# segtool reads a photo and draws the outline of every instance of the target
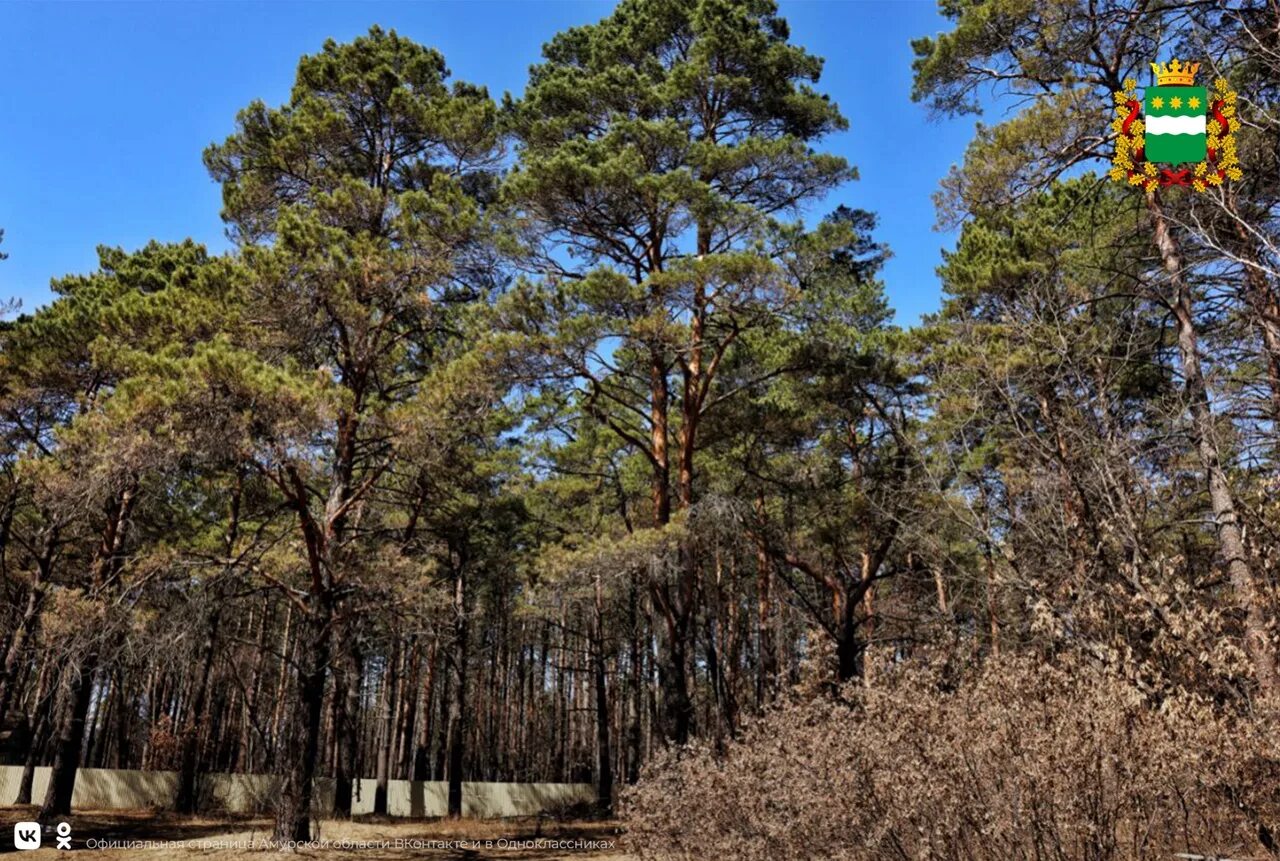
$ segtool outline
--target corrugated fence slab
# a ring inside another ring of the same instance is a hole
[[[463,782],[464,816],[483,818],[529,816],[554,812],[575,805],[594,803],[595,789],[589,784]],[[81,769],[77,776],[72,805],[86,809],[109,809],[170,808],[177,793],[178,773],[104,769]],[[277,777],[242,774],[209,774],[202,777],[200,792],[206,809],[243,813],[267,811],[276,794]],[[415,781],[391,780],[388,789],[388,813],[400,817],[441,817],[447,813],[447,783],[440,781]],[[16,796],[23,769],[18,766],[0,766],[0,804],[10,804]],[[359,781],[353,803],[353,814],[372,813],[376,782],[370,778]],[[321,812],[331,809],[333,781],[321,778],[316,785],[316,809]],[[36,768],[33,785],[33,800],[42,800],[49,777],[49,768]]]

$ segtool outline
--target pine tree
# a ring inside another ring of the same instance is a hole
[[[695,502],[701,429],[710,414],[734,393],[720,388],[717,374],[744,334],[782,313],[795,297],[778,263],[780,235],[773,224],[854,175],[842,158],[814,152],[810,145],[847,124],[833,103],[814,90],[822,62],[788,41],[788,29],[772,2],[628,0],[600,23],[563,33],[544,47],[544,62],[533,68],[525,96],[507,106],[519,144],[519,160],[504,195],[524,218],[546,281],[527,285],[510,305],[515,328],[534,334],[543,376],[579,390],[584,408],[647,460],[651,476],[650,526],[662,527]],[[679,576],[650,582],[650,597],[663,623],[661,666],[665,737],[680,745],[689,739],[694,717],[688,674],[697,591],[695,562],[688,553]],[[556,246],[572,250],[568,259],[552,250]]]
[[[289,103],[275,110],[255,102],[239,114],[236,134],[205,152],[206,165],[223,184],[225,217],[243,249],[249,274],[248,302],[258,330],[253,349],[278,366],[283,386],[303,388],[318,377],[325,418],[315,426],[262,428],[250,466],[271,480],[295,513],[309,571],[299,618],[301,636],[296,717],[275,832],[280,840],[309,840],[312,784],[319,752],[325,681],[335,649],[333,626],[342,622],[342,595],[360,587],[351,519],[398,458],[397,404],[410,398],[451,333],[452,311],[489,289],[483,255],[483,208],[493,189],[496,110],[484,90],[462,83],[446,86],[447,71],[441,54],[376,28],[348,45],[327,42],[321,53],[301,59]],[[341,742],[338,806],[349,811],[354,749],[354,716],[342,718],[348,732]],[[345,643],[359,642],[356,630],[344,630]],[[338,685],[356,684],[340,672]]]

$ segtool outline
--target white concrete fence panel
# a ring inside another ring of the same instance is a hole
[[[482,818],[531,816],[595,802],[595,790],[591,784],[463,782],[464,816]],[[170,809],[177,794],[178,776],[176,772],[99,769],[79,769],[73,797],[73,807],[85,809]],[[279,778],[263,775],[217,773],[202,776],[200,790],[205,809],[240,813],[267,812],[275,796]],[[415,781],[391,780],[388,789],[388,814],[399,817],[421,817],[444,816],[447,812],[447,783],[440,781]],[[22,771],[21,766],[0,766],[0,804],[11,804],[17,793]],[[353,803],[354,815],[372,813],[376,780],[360,780]],[[319,778],[316,783],[316,811],[322,815],[332,808],[333,781]],[[35,770],[32,799],[42,800],[49,777],[49,768],[41,766]]]

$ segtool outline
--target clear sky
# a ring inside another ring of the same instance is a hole
[[[520,92],[543,43],[567,26],[591,22],[609,14],[609,2],[464,0],[418,3],[228,3],[0,3],[0,222],[10,259],[0,264],[0,300],[18,297],[27,311],[49,300],[50,278],[94,269],[98,243],[134,249],[152,238],[171,242],[190,236],[218,252],[229,247],[219,218],[220,192],[200,163],[203,148],[231,133],[236,111],[256,97],[274,105],[286,100],[298,56],[317,51],[327,37],[348,41],[376,23],[441,50],[455,77],[486,85],[494,96]],[[841,203],[876,211],[881,219],[879,235],[895,252],[885,274],[888,293],[903,325],[937,308],[939,250],[953,238],[934,231],[933,190],[950,165],[961,158],[973,120],[936,121],[910,99],[910,38],[946,29],[931,0],[780,0],[795,41],[827,60],[820,88],[835,99],[851,122],[849,130],[825,144],[857,165],[862,177],[823,202],[815,217]]]

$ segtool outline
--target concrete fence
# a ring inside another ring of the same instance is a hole
[[[595,802],[595,790],[591,784],[463,782],[464,816],[481,818],[531,816]],[[108,809],[171,808],[177,793],[179,775],[175,772],[98,769],[78,770],[72,806],[85,809]],[[271,806],[280,779],[273,776],[217,773],[202,776],[200,788],[203,809],[242,813],[266,812]],[[388,813],[393,816],[408,817],[444,816],[447,812],[447,782],[437,781],[415,781],[391,780],[388,789]],[[0,804],[11,804],[16,795],[23,768],[16,766],[0,766]],[[376,782],[370,778],[358,781],[352,812],[358,815],[372,812]],[[332,809],[333,780],[321,779],[316,781],[315,810],[322,814]],[[37,802],[43,798],[49,777],[49,768],[43,766],[35,770],[32,798]]]

